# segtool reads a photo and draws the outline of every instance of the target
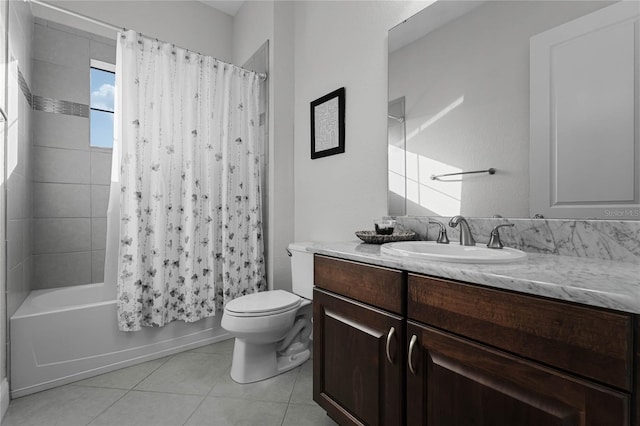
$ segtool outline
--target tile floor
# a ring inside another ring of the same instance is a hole
[[[209,426],[237,425],[256,426],[276,426],[336,425],[312,399],[312,360],[286,373],[261,382],[243,385],[233,382],[229,375],[233,346],[232,339],[105,374],[13,400],[2,422],[2,426],[32,425],[36,426],[73,426],[77,425],[144,426]]]

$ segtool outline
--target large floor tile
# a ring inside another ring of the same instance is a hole
[[[313,364],[311,359],[301,366],[296,381],[290,402],[296,404],[302,404],[317,405],[313,400]]]
[[[240,399],[212,397],[207,397],[196,411],[186,423],[187,426],[205,426],[209,425],[216,426],[281,426],[284,418],[287,407],[287,403],[282,403],[259,401],[249,401]]]
[[[332,420],[321,407],[302,404],[289,404],[285,418],[281,426],[334,426],[338,424]]]
[[[181,353],[174,356],[151,374],[134,388],[138,390],[143,390],[196,395],[207,395],[222,374],[228,369],[231,361],[228,356],[218,354],[198,353]]]
[[[281,402],[288,403],[290,399],[298,373],[298,367],[287,372],[268,379],[253,383],[245,384],[239,384],[232,380],[229,374],[229,369],[225,373],[215,385],[209,395],[211,396],[235,398],[239,398],[256,401],[262,401]]]
[[[233,353],[235,339],[231,338],[223,341],[203,346],[187,351],[186,353],[194,352],[197,353],[206,353],[219,354],[232,355]]]
[[[12,401],[5,417],[2,422],[3,426],[31,425],[36,426],[51,426],[58,425],[63,426],[86,425],[97,416],[123,396],[127,391],[115,389],[90,388],[71,385],[67,385],[16,399]]]
[[[159,359],[124,368],[73,383],[74,385],[125,389],[132,389],[149,375],[172,357],[164,357]]]
[[[165,393],[131,391],[91,422],[89,426],[182,426],[204,398],[199,396],[171,394]]]

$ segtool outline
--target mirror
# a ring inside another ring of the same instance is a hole
[[[632,9],[632,19],[618,19],[622,24],[617,32],[581,29],[589,19],[600,26],[618,3],[609,1],[459,1],[439,0],[389,31],[388,188],[388,215],[502,217],[548,217],[640,220],[640,147],[638,141],[638,66],[639,50],[637,13]],[[601,38],[591,38],[590,33],[604,34]],[[578,37],[570,31],[581,31]]]

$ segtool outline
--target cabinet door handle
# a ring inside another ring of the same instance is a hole
[[[416,335],[412,335],[409,346],[408,355],[408,366],[411,373],[415,375],[417,374],[415,369],[412,363],[413,352],[417,339]]]
[[[395,328],[391,327],[388,333],[386,341],[386,355],[388,360],[390,364],[394,364],[390,352],[390,346],[391,340],[393,336],[395,333]]]

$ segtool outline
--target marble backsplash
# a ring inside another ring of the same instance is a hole
[[[487,244],[491,231],[497,224],[513,223],[514,227],[500,228],[501,240],[505,246],[516,248],[528,252],[600,259],[640,263],[640,221],[608,221],[552,219],[467,218],[471,231],[478,244]],[[410,230],[416,232],[420,240],[435,240],[438,234],[439,226],[428,224],[429,217],[403,216],[396,217],[398,230]],[[446,225],[448,236],[451,241],[459,241],[459,227],[452,228],[448,226],[449,217],[432,217],[433,220],[437,220]]]

